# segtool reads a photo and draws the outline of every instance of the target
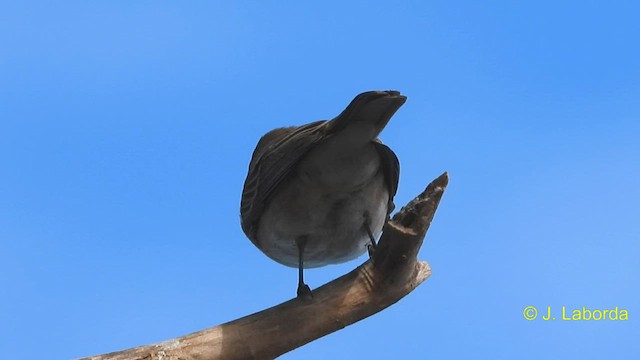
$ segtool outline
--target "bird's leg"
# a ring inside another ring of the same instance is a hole
[[[365,219],[363,225],[364,228],[367,233],[371,243],[368,246],[368,252],[370,257],[372,257],[377,247],[377,244],[375,240],[369,224],[369,220],[365,213]]]
[[[296,239],[296,244],[298,248],[299,261],[298,264],[298,280],[297,297],[303,300],[312,298],[312,294],[309,286],[304,283],[303,271],[304,267],[304,257],[303,259],[304,249],[307,241],[307,237],[300,237]]]

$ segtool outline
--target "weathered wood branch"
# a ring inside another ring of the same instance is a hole
[[[179,359],[183,360],[240,359],[271,359],[374,314],[390,306],[412,291],[430,276],[431,270],[427,263],[416,258],[448,182],[448,174],[444,173],[429,184],[425,190],[399,211],[385,227],[377,249],[373,257],[351,272],[313,291],[313,300],[294,299],[273,307],[221,325],[163,342],[111,353],[89,357],[81,360],[120,360]]]

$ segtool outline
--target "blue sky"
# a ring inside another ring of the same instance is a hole
[[[439,174],[448,170],[451,181],[419,257],[433,265],[433,276],[402,301],[381,313],[288,354],[283,359],[493,358],[635,359],[640,353],[640,290],[640,226],[640,65],[638,4],[631,1],[446,2],[426,1],[277,2],[0,2],[0,285],[0,348],[7,359],[69,359],[160,341],[222,323],[276,304],[295,295],[296,271],[269,260],[246,239],[239,226],[239,199],[250,156],[259,137],[272,128],[330,118],[338,114],[358,92],[377,89],[399,89],[409,99],[380,136],[400,157],[401,175],[396,204],[405,204]],[[526,321],[521,312],[529,305],[554,308],[628,309],[629,321]],[[349,263],[307,271],[308,284],[315,288],[363,263],[365,256]]]

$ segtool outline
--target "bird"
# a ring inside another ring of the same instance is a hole
[[[345,262],[360,256],[368,250],[370,255],[375,251],[376,241],[394,208],[393,200],[398,188],[399,174],[399,161],[394,152],[377,137],[407,98],[398,91],[369,91],[357,95],[341,113],[333,119],[316,121],[304,125],[278,128],[270,131],[261,137],[252,155],[242,193],[240,208],[242,229],[251,242],[266,255],[280,264],[298,269],[297,297],[303,299],[313,298],[310,287],[304,282],[304,269]]]

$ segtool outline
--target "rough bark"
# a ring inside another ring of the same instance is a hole
[[[164,359],[199,360],[224,359],[272,359],[307,343],[359,321],[388,307],[407,295],[430,276],[431,270],[427,263],[416,258],[448,182],[448,174],[444,173],[429,184],[425,190],[401,209],[385,227],[377,249],[372,258],[351,272],[314,290],[312,300],[294,299],[270,308],[224,324],[163,342],[85,358],[80,360]]]

